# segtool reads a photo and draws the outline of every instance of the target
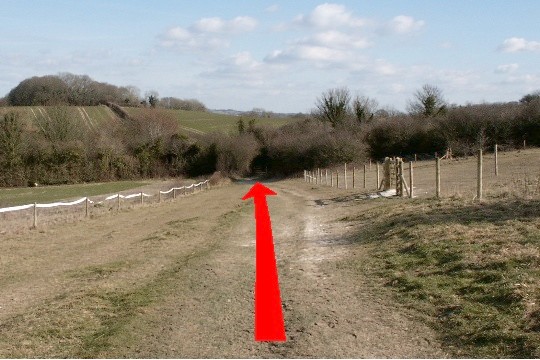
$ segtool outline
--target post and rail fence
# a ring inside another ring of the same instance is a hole
[[[451,196],[471,196],[472,199],[480,201],[485,197],[486,186],[491,192],[498,191],[515,191],[515,183],[520,183],[523,191],[540,193],[540,163],[523,160],[528,163],[519,165],[512,162],[516,154],[502,153],[505,158],[501,158],[501,146],[495,144],[491,153],[486,155],[480,148],[473,157],[475,161],[467,160],[470,158],[455,158],[450,149],[442,156],[435,155],[431,160],[418,160],[418,156],[410,157],[409,161],[399,157],[388,157],[382,162],[376,161],[374,167],[370,166],[371,161],[361,164],[345,164],[341,167],[335,167],[323,170],[330,176],[331,181],[327,180],[316,184],[346,190],[355,190],[360,189],[367,192],[395,191],[398,197],[414,198],[419,196],[440,198]],[[313,183],[312,179],[317,175],[312,171],[304,170],[304,180]],[[349,185],[348,177],[352,178],[352,189]],[[534,151],[532,148],[520,151]],[[523,190],[526,186],[530,190]]]

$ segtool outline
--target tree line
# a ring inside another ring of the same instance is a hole
[[[295,117],[294,121],[279,128],[259,127],[252,116],[238,118],[238,127],[235,133],[226,134],[218,133],[186,137],[180,134],[178,121],[169,112],[150,106],[137,112],[136,116],[119,116],[120,120],[101,125],[99,131],[92,131],[85,126],[79,116],[70,115],[69,107],[61,106],[48,107],[46,112],[37,112],[34,120],[24,119],[15,109],[0,117],[0,186],[23,186],[29,183],[52,184],[180,176],[199,176],[218,171],[231,175],[244,176],[258,170],[266,170],[273,175],[290,175],[308,168],[325,167],[346,162],[364,162],[369,158],[380,161],[386,156],[432,156],[450,149],[457,155],[471,155],[479,148],[491,149],[494,144],[509,148],[521,147],[524,139],[529,146],[540,146],[540,92],[532,93],[515,102],[458,106],[446,102],[440,89],[431,85],[426,85],[413,94],[406,113],[379,107],[376,100],[363,96],[353,97],[347,88],[330,89],[320,95],[311,114]],[[113,108],[120,112],[126,112],[116,103]],[[168,106],[182,106],[168,99]]]
[[[93,106],[112,103],[122,106],[144,106],[195,111],[207,111],[206,106],[197,99],[181,99],[173,97],[165,97],[160,99],[157,91],[153,90],[147,91],[143,96],[140,89],[135,86],[118,86],[103,82],[95,81],[87,75],[79,75],[68,73],[61,73],[57,75],[36,76],[23,80],[2,99],[0,99],[0,106]]]

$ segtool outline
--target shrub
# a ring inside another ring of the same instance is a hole
[[[276,131],[269,140],[266,150],[270,164],[269,169],[274,173],[285,175],[316,167],[325,167],[339,163],[365,159],[365,147],[361,140],[361,135],[358,129],[345,128],[341,127],[334,128],[328,124],[308,119],[304,121],[287,125]]]

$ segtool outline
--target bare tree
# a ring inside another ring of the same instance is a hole
[[[159,95],[157,91],[153,90],[146,92],[145,96],[147,100],[149,105],[153,108],[155,108],[157,105],[159,101]]]
[[[70,73],[60,73],[58,76],[61,80],[65,82],[69,90],[68,98],[70,105],[95,105],[98,103],[96,87],[95,86],[95,81],[91,79],[88,75],[77,75]]]
[[[378,107],[378,102],[374,99],[364,96],[356,96],[352,103],[352,109],[356,119],[360,123],[367,123],[373,119]]]
[[[540,99],[540,90],[538,90],[536,91],[525,95],[520,99],[520,103],[524,104],[528,104],[539,99]]]
[[[123,104],[127,106],[135,106],[139,104],[140,103],[141,93],[139,88],[135,86],[129,85],[125,87],[121,87],[120,90],[122,94],[123,100]]]
[[[409,102],[408,109],[411,114],[417,115],[421,115],[425,117],[434,117],[440,115],[445,114],[447,110],[447,103],[444,99],[443,94],[441,89],[433,85],[426,84],[420,89],[415,92],[413,100]]]
[[[350,113],[350,107],[351,97],[349,89],[345,87],[341,88],[334,88],[326,91],[317,99],[316,104],[315,117],[322,121],[331,123],[334,128],[339,124],[344,123]]]

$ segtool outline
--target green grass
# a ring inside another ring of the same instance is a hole
[[[233,132],[237,132],[237,122],[241,117],[205,112],[177,110],[160,110],[172,115],[174,118],[178,119],[180,125],[190,129],[192,129],[206,133],[217,132],[229,133]],[[270,117],[272,118],[255,118],[255,124],[259,126],[264,126],[279,127],[298,120],[291,118]],[[143,110],[139,108],[124,108],[131,115],[136,115]],[[242,119],[243,119],[246,127],[252,118],[243,116]]]
[[[207,112],[159,109],[162,111],[171,115],[178,120],[181,127],[180,132],[188,136],[198,132],[208,133],[215,132],[232,133],[237,132],[237,123],[240,118],[235,116]],[[69,116],[79,121],[82,120],[89,130],[98,131],[100,125],[113,121],[119,121],[115,114],[106,106],[102,105],[100,106],[85,106],[79,107],[73,106],[67,107]],[[46,111],[50,108],[46,106],[39,107],[35,106],[21,106],[17,107],[0,107],[0,116],[10,111],[16,111],[21,113],[23,121],[31,125],[35,125],[35,115],[40,116],[39,108],[44,109]],[[262,126],[279,127],[298,120],[293,118],[273,117],[268,118],[255,118],[255,125]],[[145,110],[141,108],[127,107],[125,109],[130,115],[135,116]],[[243,119],[247,128],[249,120],[253,118],[244,116]],[[81,114],[79,108],[87,113]],[[86,114],[90,118],[89,122]]]
[[[53,186],[49,186],[30,188],[6,188],[0,189],[0,207],[4,207],[28,204],[31,204],[35,202],[40,203],[56,202],[57,201],[90,196],[102,195],[135,188],[149,184],[147,182],[127,181],[121,181],[119,182],[84,184]]]
[[[372,260],[367,264],[352,260],[347,264],[362,272],[369,271],[382,278],[386,285],[396,291],[396,296],[407,305],[418,310],[432,326],[438,330],[442,341],[455,356],[492,358],[509,357],[538,358],[540,354],[540,201],[495,201],[478,204],[457,200],[433,201],[421,200],[403,203],[393,204],[368,211],[351,220],[368,223],[357,241],[371,250]]]

